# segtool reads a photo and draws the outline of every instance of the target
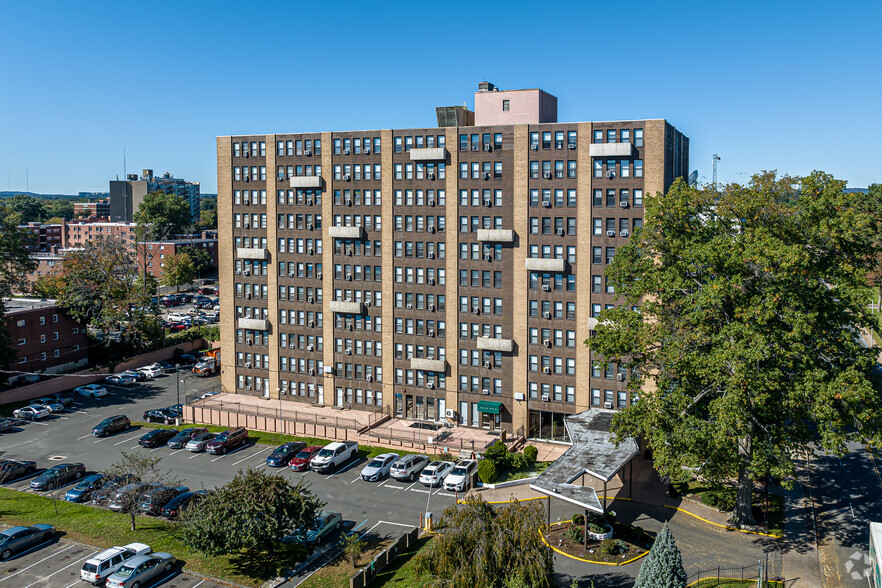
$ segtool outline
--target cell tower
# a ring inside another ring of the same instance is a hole
[[[717,154],[713,154],[713,185],[716,186],[717,182],[717,162],[722,158]]]

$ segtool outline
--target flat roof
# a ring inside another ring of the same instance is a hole
[[[38,309],[47,309],[57,307],[57,301],[53,299],[19,298],[5,298],[6,315]]]
[[[591,409],[578,414],[565,417],[564,422],[573,445],[541,474],[537,478],[531,485],[532,489],[570,502],[596,512],[603,512],[603,508],[594,489],[572,483],[586,474],[607,483],[640,451],[636,442],[633,438],[623,439],[617,446],[610,428],[614,411]]]

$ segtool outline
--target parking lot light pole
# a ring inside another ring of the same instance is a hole
[[[179,374],[180,364],[176,362],[175,366],[176,382],[177,404],[180,405],[180,372]]]

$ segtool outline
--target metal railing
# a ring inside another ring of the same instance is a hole
[[[750,581],[757,581],[758,588],[785,586],[785,580],[778,578],[769,579],[768,566],[768,555],[765,561],[759,561],[755,564],[746,566],[723,566],[695,572],[688,576],[687,585],[699,584],[703,588],[709,588],[715,586],[725,586],[733,580]],[[719,584],[714,582],[719,579]]]

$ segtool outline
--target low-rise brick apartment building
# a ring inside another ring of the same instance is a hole
[[[9,367],[10,371],[36,373],[56,373],[83,366],[88,363],[88,352],[85,325],[75,320],[53,300],[45,300],[22,298],[5,299],[6,311],[5,319],[12,349],[17,352],[16,358]]]
[[[216,269],[218,265],[217,246],[218,242],[216,238],[191,238],[170,240],[159,242],[147,242],[138,244],[139,254],[139,263],[146,264],[148,270],[156,279],[161,279],[166,259],[174,255],[194,249],[202,249],[209,253],[211,260],[209,268]]]
[[[441,420],[539,438],[564,437],[563,416],[592,408],[619,409],[636,400],[627,388],[629,374],[621,367],[593,357],[585,345],[602,308],[622,303],[605,279],[604,268],[643,220],[643,199],[668,188],[675,178],[687,175],[689,140],[664,119],[558,123],[556,98],[541,90],[499,91],[485,81],[475,95],[475,112],[459,107],[437,108],[438,128],[300,133],[217,137],[222,346],[228,350],[221,379],[223,391],[370,410],[416,420]]]

